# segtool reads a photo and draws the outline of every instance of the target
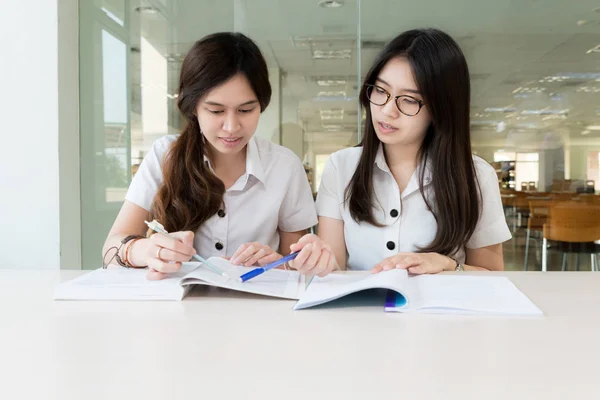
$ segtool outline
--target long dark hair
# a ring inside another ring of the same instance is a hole
[[[396,57],[406,57],[411,67],[419,90],[432,117],[432,123],[428,128],[418,155],[418,161],[421,166],[419,176],[420,193],[436,220],[438,229],[432,242],[418,251],[451,255],[466,243],[474,231],[479,218],[481,203],[476,174],[471,151],[470,130],[470,81],[467,63],[459,46],[447,33],[434,29],[418,29],[404,32],[388,43],[378,56],[365,78],[364,85],[374,84],[380,72],[387,62]],[[345,192],[345,196],[352,218],[357,222],[365,222],[378,226],[383,226],[374,219],[373,166],[380,142],[374,130],[366,86],[362,86],[360,94],[360,103],[366,110],[366,118],[361,156],[358,166]],[[433,201],[425,195],[423,185],[425,171],[428,166],[432,171]]]
[[[199,100],[210,90],[240,73],[245,75],[258,99],[262,113],[268,105],[271,97],[271,90],[266,62],[260,50],[252,40],[240,33],[223,32],[209,35],[196,42],[186,56],[182,64],[177,106],[186,120],[186,124],[181,134],[172,145],[163,162],[163,181],[152,204],[151,217],[161,221],[168,231],[196,230],[208,219],[215,214],[222,205],[225,187],[222,181],[210,171],[203,161],[206,149],[196,114],[196,110]]]

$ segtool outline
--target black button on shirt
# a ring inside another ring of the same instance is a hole
[[[398,210],[394,209],[393,208],[390,212],[390,216],[394,218],[396,218],[399,214]]]
[[[223,209],[219,209],[217,213],[217,215],[221,218],[225,217],[226,213],[225,212]]]
[[[219,242],[218,242],[215,244],[215,248],[220,251],[221,250],[223,249],[223,244],[222,244]]]
[[[389,250],[394,250],[395,248],[395,243],[392,241],[388,241],[386,245]]]

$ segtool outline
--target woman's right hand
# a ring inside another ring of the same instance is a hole
[[[298,242],[290,246],[291,252],[300,251],[296,258],[288,263],[292,268],[296,269],[302,274],[307,275],[323,277],[335,270],[339,269],[335,256],[330,246],[322,240],[317,235],[311,234],[306,234]]]
[[[141,255],[141,258],[145,258],[145,262],[140,263],[133,259],[136,265],[147,265],[149,269],[147,276],[148,280],[159,280],[167,277],[169,273],[173,273],[179,271],[183,262],[189,261],[196,252],[193,246],[194,237],[194,233],[190,231],[174,232],[169,234],[178,240],[175,240],[161,234],[154,234],[148,239],[139,244],[140,249],[134,253]],[[135,247],[130,250],[130,255],[135,249]],[[133,246],[139,246],[135,242]]]

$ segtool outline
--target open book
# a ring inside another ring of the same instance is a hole
[[[274,297],[299,300],[294,307],[295,310],[305,309],[332,301],[351,294],[371,289],[389,289],[384,310],[389,311],[406,312],[510,315],[537,316],[543,313],[507,278],[495,276],[475,276],[463,274],[409,276],[405,270],[396,269],[375,274],[365,271],[332,273],[323,278],[315,277],[306,287],[304,277],[295,271],[272,270],[243,283],[235,279],[250,269],[245,267],[235,266],[224,259],[213,257],[208,260],[227,273],[233,279],[227,279],[196,263],[185,263],[180,271],[160,281],[147,281],[145,269],[128,269],[121,267],[96,270],[57,286],[54,298],[58,300],[182,300],[193,285],[208,285]]]
[[[290,299],[298,299],[305,287],[304,276],[295,271],[277,270],[275,269],[241,284],[236,278],[244,273],[249,272],[250,268],[232,265],[225,259],[214,257],[207,260],[227,273],[232,279],[226,278],[195,262],[191,263],[184,263],[180,271],[162,280],[156,281],[150,281],[146,279],[147,269],[124,268],[117,266],[111,266],[106,269],[97,269],[72,280],[59,284],[55,289],[54,300],[182,300],[194,285],[208,285],[268,296]]]
[[[323,304],[350,294],[370,289],[389,289],[384,308],[387,311],[417,313],[472,314],[540,316],[544,314],[507,278],[496,276],[478,276],[458,274],[450,275],[431,275],[409,276],[405,270],[396,269],[375,274],[368,272],[356,272],[334,273],[322,278],[315,277],[294,307],[297,310]]]

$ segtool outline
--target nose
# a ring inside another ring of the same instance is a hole
[[[228,113],[225,117],[222,128],[224,132],[232,133],[236,132],[240,127],[240,123],[239,118],[236,114],[237,113]]]
[[[385,116],[391,118],[389,119],[394,119],[398,118],[399,114],[399,111],[393,98],[392,98],[383,106],[382,107],[382,112]]]

